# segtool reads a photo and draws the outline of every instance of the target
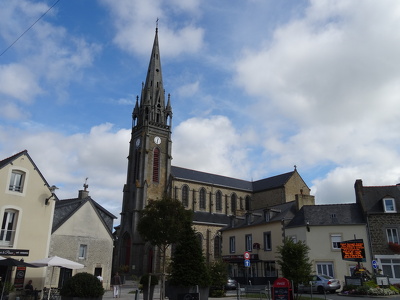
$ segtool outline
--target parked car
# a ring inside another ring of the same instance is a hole
[[[339,280],[327,275],[313,275],[311,280],[309,284],[300,284],[298,288],[298,292],[300,293],[305,292],[311,292],[311,287],[313,293],[316,292],[321,293],[321,294],[325,292],[335,293],[337,290],[341,288],[340,280]]]
[[[235,290],[237,287],[237,281],[235,279],[229,278],[228,277],[225,287],[225,289],[230,290]]]

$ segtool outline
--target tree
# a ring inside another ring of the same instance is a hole
[[[208,287],[210,283],[210,278],[207,265],[206,264],[200,244],[195,231],[192,227],[191,222],[190,222],[185,225],[183,232],[182,231],[174,252],[171,267],[170,284],[177,286],[193,286],[198,285],[202,287]]]
[[[210,279],[212,286],[210,292],[210,296],[215,297],[220,297],[225,296],[225,285],[227,284],[228,274],[228,263],[227,263],[222,260],[216,260],[210,264],[209,269],[210,275]]]
[[[160,295],[160,299],[163,300],[165,292],[165,277],[164,277],[166,265],[166,252],[169,246],[170,245],[178,242],[182,231],[192,219],[192,212],[185,209],[181,203],[177,200],[166,197],[160,200],[150,200],[148,204],[141,212],[141,217],[138,223],[138,230],[141,236],[144,240],[149,242],[154,246],[158,247],[162,261],[162,270]]]
[[[295,243],[292,238],[286,237],[284,241],[283,245],[277,247],[278,254],[279,254],[277,262],[279,265],[284,277],[293,282],[294,287],[297,287],[299,283],[304,283],[309,281],[310,276],[312,268],[312,265],[309,261],[308,253],[310,249],[303,241],[299,241]]]

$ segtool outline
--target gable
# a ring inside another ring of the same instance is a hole
[[[89,236],[93,238],[97,238],[101,239],[106,238],[110,238],[110,233],[107,229],[93,206],[89,201],[85,201],[84,203],[73,211],[69,212],[71,213],[64,221],[53,233],[55,235],[78,236]],[[66,210],[62,211],[66,213]]]

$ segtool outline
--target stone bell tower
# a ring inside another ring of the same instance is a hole
[[[142,86],[140,101],[138,96],[132,115],[132,128],[128,160],[127,179],[123,191],[123,200],[121,216],[121,222],[117,244],[117,256],[118,266],[124,266],[128,272],[137,275],[157,271],[158,261],[155,250],[152,246],[144,243],[137,230],[137,226],[141,211],[147,204],[149,200],[161,199],[166,192],[167,184],[171,167],[171,145],[172,111],[169,94],[166,102],[163,82],[158,37],[158,28],[156,28],[155,36],[145,82]]]

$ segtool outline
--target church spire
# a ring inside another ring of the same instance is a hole
[[[162,73],[158,37],[158,25],[156,28],[154,41],[148,69],[145,83],[142,87],[142,90],[140,102],[140,113],[138,123],[138,125],[152,124],[157,125],[168,125],[168,119],[172,115],[166,111],[165,98],[165,92],[163,86]]]

